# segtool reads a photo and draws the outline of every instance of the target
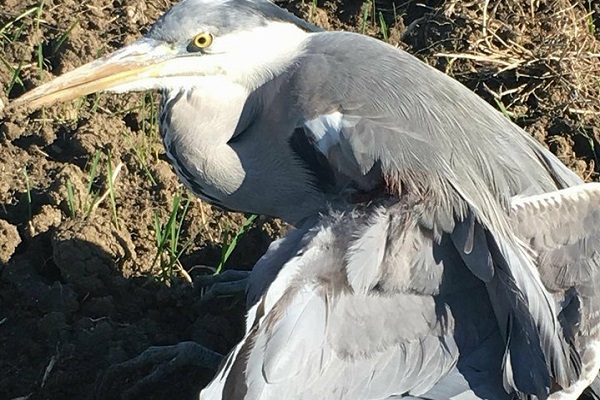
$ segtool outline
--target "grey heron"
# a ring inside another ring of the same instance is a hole
[[[265,0],[184,0],[162,15],[145,37],[108,56],[81,67],[31,91],[15,103],[37,107],[98,91],[124,92],[157,89],[164,93],[159,124],[166,150],[180,180],[198,196],[222,208],[281,217],[298,228],[271,246],[250,277],[248,326],[245,338],[230,354],[201,398],[254,399],[378,399],[396,395],[432,398],[509,398],[513,396],[576,398],[598,375],[598,286],[597,233],[596,187],[579,187],[582,181],[523,131],[459,83],[402,51],[367,36],[342,32],[324,32]]]

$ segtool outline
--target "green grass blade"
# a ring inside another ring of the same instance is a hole
[[[79,19],[76,19],[69,27],[66,32],[60,35],[53,45],[51,55],[55,55],[56,53],[61,47],[68,38],[70,35],[72,31],[79,22]]]
[[[7,23],[1,28],[0,29],[0,36],[5,36],[5,33],[16,24],[16,23],[25,18],[31,14],[35,13],[38,9],[38,7],[37,6],[29,9],[25,11],[21,14],[12,20]]]
[[[257,215],[252,215],[248,217],[244,223],[236,233],[228,245],[224,247],[224,251],[222,252],[221,259],[215,271],[214,275],[218,275],[221,271],[225,264],[236,247],[240,238],[248,231],[253,224],[257,217]]]
[[[380,10],[379,15],[379,19],[380,27],[384,40],[386,43],[389,42],[388,31],[388,27],[383,15],[383,14]]]

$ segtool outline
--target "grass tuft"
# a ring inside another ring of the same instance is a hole
[[[232,231],[228,230],[228,229],[223,232],[223,242],[228,244],[223,246],[220,260],[218,265],[215,270],[214,274],[217,275],[221,272],[225,264],[228,260],[232,253],[235,249],[240,239],[252,226],[258,215],[252,215],[246,219],[246,220],[233,235],[231,235]]]
[[[193,238],[182,244],[182,233],[183,223],[186,217],[191,201],[189,197],[186,197],[182,204],[182,196],[180,192],[173,196],[169,215],[166,223],[162,223],[158,212],[154,212],[154,225],[156,252],[152,264],[152,269],[154,269],[158,263],[159,271],[157,276],[152,278],[159,282],[170,286],[179,272],[189,283],[191,279],[179,262],[180,257],[191,244]]]

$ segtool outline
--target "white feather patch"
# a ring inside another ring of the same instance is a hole
[[[371,219],[370,223],[366,228],[355,240],[350,247],[346,257],[346,272],[350,286],[358,293],[366,293],[376,285],[380,278],[381,273],[380,266],[384,257],[389,223],[387,216],[384,212],[379,212],[375,217]]]
[[[330,114],[320,116],[312,120],[306,121],[305,125],[313,135],[317,149],[322,153],[326,155],[328,154],[330,148],[338,144],[341,139],[340,134],[343,124],[343,115],[339,112],[335,112]]]
[[[304,43],[309,34],[293,24],[276,21],[268,21],[266,25],[247,30],[236,31],[216,37],[207,54],[198,60],[198,65],[202,64],[203,70],[225,75],[233,81],[242,84],[250,90],[254,90],[269,80],[285,71],[304,50]]]
[[[336,147],[342,142],[346,140],[341,133],[344,129],[348,129],[353,127],[360,122],[360,117],[348,116],[336,111],[328,114],[321,115],[311,120],[305,121],[304,125],[312,135],[318,150],[324,155],[328,156],[332,148]]]

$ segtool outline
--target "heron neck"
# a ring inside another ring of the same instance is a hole
[[[171,160],[176,172],[185,184],[200,197],[210,202],[222,205],[219,199],[234,191],[240,186],[245,174],[241,166],[240,160],[227,144],[234,135],[247,97],[247,92],[242,87],[223,80],[207,79],[204,85],[167,93],[164,100],[161,115],[160,128],[167,154]]]

